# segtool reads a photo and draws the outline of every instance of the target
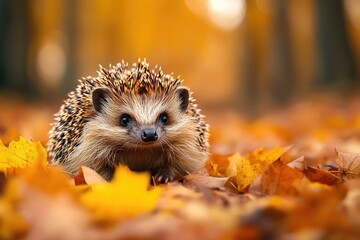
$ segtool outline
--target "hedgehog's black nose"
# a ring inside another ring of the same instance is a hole
[[[158,138],[158,136],[155,130],[156,129],[144,129],[141,134],[141,137],[142,141],[147,142],[152,142],[157,140]]]

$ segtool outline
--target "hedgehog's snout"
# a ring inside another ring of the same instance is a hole
[[[158,139],[158,135],[155,129],[151,128],[147,128],[149,129],[143,129],[141,132],[141,138],[143,142],[153,142],[157,140]]]

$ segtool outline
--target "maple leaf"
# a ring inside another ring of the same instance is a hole
[[[162,188],[158,187],[148,191],[148,186],[150,177],[148,173],[135,173],[130,171],[127,167],[119,166],[116,171],[113,180],[109,183],[101,183],[92,185],[91,190],[84,193],[81,197],[82,202],[94,215],[96,219],[100,221],[109,222],[131,217],[145,213],[154,210],[161,193],[162,193]]]
[[[0,139],[0,171],[6,172],[12,168],[23,168],[27,166],[34,165],[35,163],[39,163],[47,166],[47,154],[46,149],[42,146],[40,142],[35,143],[24,138],[20,137],[19,141],[16,142],[14,141],[9,144],[9,148],[4,146]]]
[[[277,160],[269,166],[269,167],[260,178],[258,183],[256,185],[258,186],[250,186],[250,189],[258,194],[267,195],[273,195],[275,194],[280,195],[284,195],[289,196],[298,194],[293,184],[295,180],[301,180],[305,175],[300,171],[292,168],[288,166],[281,161]]]
[[[284,153],[290,149],[290,147],[277,147],[270,150],[265,150],[264,148],[260,148],[254,151],[254,152],[243,157],[238,154],[231,156],[231,161],[230,166],[236,166],[236,178],[231,178],[228,180],[232,181],[236,180],[235,184],[239,192],[244,191],[254,180],[257,177],[268,169],[271,163],[272,163],[279,159]]]

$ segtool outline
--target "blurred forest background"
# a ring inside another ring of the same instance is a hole
[[[250,116],[311,96],[316,93],[329,91],[345,95],[353,92],[359,84],[360,56],[360,0],[180,0],[176,1],[162,0],[106,0],[102,1],[92,0],[0,0],[0,102],[20,101],[41,103],[45,106],[54,106],[55,111],[70,90],[74,88],[79,78],[90,75],[95,76],[99,64],[105,67],[123,60],[130,63],[146,57],[151,66],[160,65],[165,72],[173,72],[185,79],[185,85],[189,86],[202,106],[206,109],[235,109]],[[8,113],[3,109],[0,115]]]

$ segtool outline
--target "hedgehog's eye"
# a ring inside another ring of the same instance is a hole
[[[131,122],[131,118],[129,114],[122,114],[120,118],[120,122],[121,126],[125,126],[123,127],[129,126]]]
[[[165,112],[163,113],[161,113],[159,117],[160,122],[165,125],[167,125],[169,122],[169,117],[167,113]]]

